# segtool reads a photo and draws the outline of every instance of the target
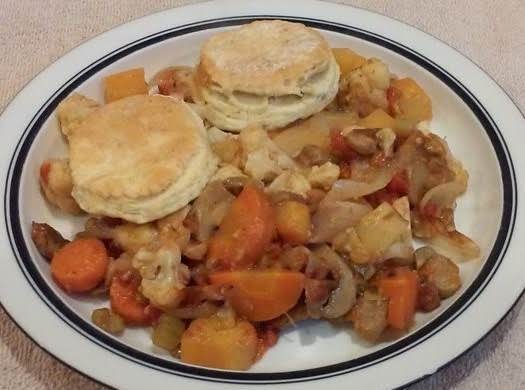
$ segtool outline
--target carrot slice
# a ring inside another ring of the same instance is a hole
[[[274,211],[269,200],[262,190],[248,184],[233,202],[227,214],[224,218],[217,232],[210,241],[207,258],[224,269],[236,269],[249,267],[261,257],[265,249],[270,243],[276,231]]]
[[[396,267],[391,275],[385,275],[380,278],[378,282],[379,290],[381,294],[389,299],[387,322],[393,328],[401,330],[406,330],[412,324],[416,307],[418,291],[419,281],[417,272],[405,267]]]
[[[129,272],[125,274],[113,276],[109,291],[110,295],[110,301],[112,310],[123,318],[125,323],[131,325],[150,325],[160,315],[160,311],[149,304],[146,298],[142,296],[138,290],[141,281],[139,276]]]
[[[109,262],[109,260],[106,249],[102,241],[95,239],[77,239],[67,244],[57,251],[54,255],[51,262],[51,273],[56,282],[66,291],[70,293],[80,293],[90,291],[103,281]]]
[[[210,280],[212,284],[219,285],[231,285],[232,289],[229,293],[229,299],[230,303],[237,314],[246,318],[251,321],[266,321],[277,317],[285,313],[295,305],[301,296],[304,286],[305,275],[299,272],[285,271],[234,271],[232,272],[218,272],[210,275]]]

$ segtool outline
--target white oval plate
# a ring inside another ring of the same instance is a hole
[[[359,9],[312,1],[293,3],[276,0],[262,2],[227,0],[180,8],[156,14],[125,24],[99,36],[73,50],[41,73],[20,92],[0,118],[2,160],[0,170],[5,183],[1,249],[6,255],[0,266],[0,296],[2,304],[11,316],[32,339],[63,362],[93,378],[111,386],[130,389],[178,387],[200,389],[230,388],[236,384],[258,388],[265,384],[312,389],[322,383],[324,388],[339,388],[343,383],[358,388],[390,388],[403,385],[430,374],[465,351],[490,331],[506,314],[525,288],[523,248],[517,241],[523,230],[517,200],[525,165],[523,154],[516,152],[525,121],[510,99],[487,75],[466,58],[433,37],[394,20]],[[322,323],[310,322],[284,334],[277,345],[248,372],[234,372],[209,369],[183,364],[153,348],[146,330],[127,330],[122,338],[114,338],[93,327],[88,319],[91,310],[102,305],[102,301],[72,298],[56,287],[50,277],[48,264],[38,255],[30,239],[31,220],[46,221],[66,234],[78,230],[82,221],[61,215],[47,207],[39,192],[37,174],[39,164],[45,157],[62,155],[65,151],[53,112],[60,100],[75,90],[101,101],[101,76],[130,67],[145,67],[147,76],[166,65],[195,63],[201,42],[213,33],[261,18],[278,18],[299,21],[320,30],[334,46],[350,46],[362,54],[382,58],[395,73],[416,78],[432,97],[435,115],[431,127],[439,134],[446,137],[453,152],[465,165],[470,175],[469,191],[459,202],[457,221],[459,228],[477,241],[482,249],[482,259],[460,265],[464,286],[435,312],[417,317],[416,326],[409,335],[394,342],[371,346],[358,341],[350,332]]]

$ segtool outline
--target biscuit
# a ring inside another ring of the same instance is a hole
[[[249,126],[258,126],[268,129],[282,127],[298,119],[307,117],[325,108],[337,94],[340,71],[332,52],[326,40],[316,31],[301,24],[277,20],[254,22],[237,29],[219,33],[211,37],[202,47],[195,78],[198,98],[205,107],[206,118],[217,127],[233,131],[239,131]]]
[[[181,208],[196,197],[216,170],[217,160],[210,148],[202,120],[181,100],[159,95],[137,95],[118,100],[99,108],[96,114],[90,116],[69,134],[70,164],[73,182],[73,196],[82,209],[90,213],[122,218],[135,223],[143,223],[160,218]]]
[[[57,108],[57,115],[62,133],[67,137],[72,130],[80,126],[83,121],[90,115],[97,110],[100,106],[97,102],[78,93],[73,93],[60,103]]]

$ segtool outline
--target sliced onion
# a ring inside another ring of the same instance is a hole
[[[303,304],[299,304],[286,313],[275,319],[267,323],[271,328],[282,329],[287,327],[291,325],[295,327],[298,322],[311,318],[305,305]]]
[[[226,189],[222,183],[218,181],[213,181],[206,186],[193,205],[191,212],[195,218],[197,225],[196,232],[196,238],[200,241],[204,241],[210,238],[212,231],[218,226],[229,209],[235,197],[228,191]]]
[[[407,196],[400,198],[393,202],[392,206],[396,211],[406,222],[406,227],[402,233],[399,241],[395,242],[388,248],[386,250],[381,257],[381,260],[396,259],[397,264],[401,264],[405,265],[412,264],[414,260],[413,255],[414,252],[412,238],[410,214],[410,205]]]
[[[156,225],[159,230],[172,229],[176,230],[182,226],[184,220],[187,216],[191,208],[187,205],[171,214],[156,221]]]
[[[122,274],[127,271],[133,269],[132,263],[132,259],[130,255],[124,252],[120,257],[110,262],[106,271],[105,279],[104,284],[107,289],[110,285],[114,276],[118,274]]]
[[[471,260],[480,257],[480,248],[474,241],[465,235],[457,231],[453,231],[451,232],[445,232],[428,239],[428,243],[437,249],[443,255],[453,260],[460,262]]]
[[[327,194],[324,201],[339,201],[359,198],[377,191],[385,187],[392,179],[394,172],[393,168],[386,168],[378,171],[377,175],[369,182],[363,182],[347,179],[337,180]]]
[[[201,242],[195,241],[197,242],[191,242],[191,240],[182,251],[184,256],[190,259],[195,260],[200,260],[204,259],[204,257],[207,251],[208,247],[208,242],[206,241]]]
[[[447,165],[456,175],[457,178],[459,171],[463,171],[465,175],[466,174],[460,162],[453,156],[448,144],[445,139],[440,137],[436,137],[436,139],[440,142],[443,147],[445,151],[445,158],[447,162]],[[468,173],[466,178],[468,179]]]
[[[312,223],[313,227],[310,242],[315,243],[329,242],[335,235],[349,227],[353,226],[358,223],[362,217],[373,209],[367,204],[343,201],[335,201],[333,202],[322,202],[315,213],[312,217]]]
[[[418,204],[418,203],[423,195],[425,184],[427,180],[429,174],[429,170],[424,162],[415,162],[408,168],[408,181],[409,185],[408,192],[408,197],[412,205],[413,204]]]
[[[381,257],[381,260],[394,259],[396,260],[396,264],[404,265],[408,265],[414,263],[413,252],[412,239],[408,240],[400,241],[394,243],[388,248],[386,250]]]
[[[321,111],[307,119],[299,122],[281,131],[275,132],[273,136],[274,142],[291,157],[296,157],[306,145],[313,145],[323,150],[328,150],[330,142],[329,138],[330,130],[335,128],[340,129],[358,122],[358,116],[352,112],[337,112]]]
[[[444,183],[436,186],[427,191],[421,200],[420,205],[419,203],[420,210],[424,210],[429,202],[436,205],[440,210],[444,208],[450,208],[458,197],[466,191],[468,178],[468,174],[462,169],[461,172],[454,181]]]
[[[410,206],[408,198],[405,196],[395,200],[392,204],[392,206],[401,217],[406,220],[409,224],[409,229],[410,227]]]

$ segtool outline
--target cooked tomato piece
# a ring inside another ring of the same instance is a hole
[[[391,181],[386,187],[388,191],[399,194],[401,196],[407,195],[409,191],[409,184],[407,170],[403,170],[398,172],[393,176]]]
[[[351,160],[357,157],[357,154],[352,148],[344,136],[339,129],[331,129],[330,134],[330,148],[333,155],[342,160]]]

